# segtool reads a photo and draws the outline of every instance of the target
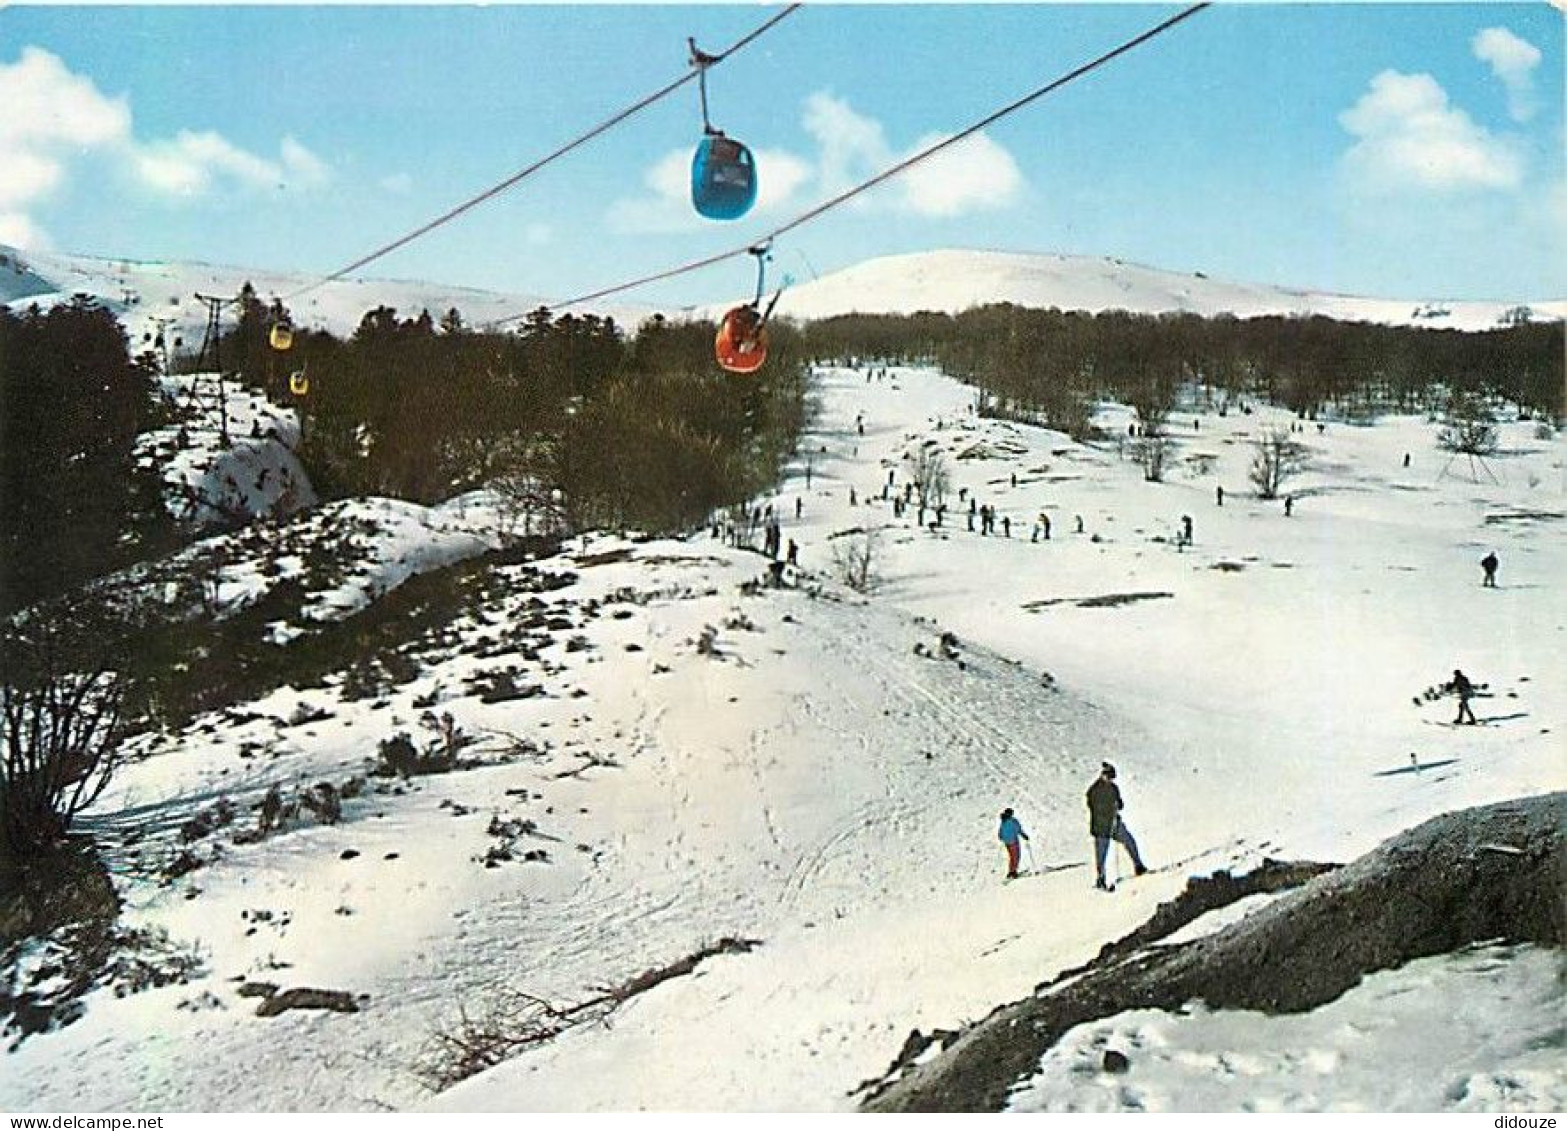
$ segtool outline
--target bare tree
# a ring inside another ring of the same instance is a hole
[[[530,448],[512,448],[507,450],[501,460],[501,470],[492,482],[500,501],[501,516],[508,536],[520,533],[524,538],[537,534],[559,534],[569,529],[561,492],[551,485],[549,461],[544,451]]]
[[[75,817],[101,795],[118,764],[123,690],[120,674],[104,667],[90,673],[57,671],[52,663],[35,665],[35,672],[0,685],[0,850],[20,861],[64,839]]]
[[[944,454],[932,443],[926,443],[919,447],[911,458],[913,483],[922,503],[932,506],[941,505],[950,489],[950,479]]]
[[[1283,483],[1304,469],[1308,462],[1309,452],[1305,445],[1293,439],[1288,432],[1276,427],[1269,427],[1253,442],[1254,452],[1249,478],[1258,489],[1259,496],[1264,499],[1276,498]]]
[[[833,542],[833,560],[837,576],[855,592],[866,593],[877,584],[877,564],[880,558],[880,531],[875,529],[848,531]]]
[[[1133,442],[1131,450],[1135,460],[1143,468],[1145,480],[1151,482],[1162,482],[1165,466],[1174,448],[1174,442],[1167,436],[1160,434],[1147,434]]]
[[[1127,400],[1137,414],[1143,437],[1159,437],[1164,435],[1167,419],[1175,404],[1177,387],[1173,381],[1150,377],[1134,384],[1128,392]]]
[[[1499,447],[1499,434],[1492,411],[1482,398],[1470,393],[1458,392],[1450,398],[1444,423],[1438,434],[1437,443],[1441,450],[1451,453],[1453,458],[1448,461],[1448,466],[1461,455],[1468,458],[1472,479],[1478,483],[1478,469],[1483,467],[1494,482],[1496,477],[1485,463],[1486,457],[1495,455]]]
[[[1492,412],[1482,399],[1470,394],[1459,393],[1450,398],[1444,423],[1438,435],[1437,445],[1443,450],[1457,455],[1490,456],[1495,454],[1499,445],[1499,435]]]

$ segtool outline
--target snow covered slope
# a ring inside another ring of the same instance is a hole
[[[1509,296],[1490,302],[1363,298],[1217,280],[1159,270],[1108,258],[962,250],[942,250],[878,258],[784,290],[777,313],[806,320],[848,313],[911,313],[921,310],[956,312],[979,304],[1009,302],[1032,307],[1095,311],[1118,309],[1146,313],[1185,311],[1202,315],[1319,314],[1342,319],[1475,330],[1495,327],[1508,310],[1527,304],[1537,317],[1567,318],[1567,302],[1543,296]],[[263,299],[286,295],[319,281],[315,276],[194,263],[137,261],[17,251],[0,244],[0,303],[46,305],[79,292],[98,297],[121,317],[135,342],[152,329],[156,318],[170,319],[190,345],[199,341],[207,315],[193,294],[234,295],[248,280]],[[388,304],[407,317],[426,309],[436,316],[455,306],[471,325],[522,313],[554,299],[533,295],[512,295],[431,283],[375,279],[344,279],[323,286],[287,305],[300,325],[350,334],[368,309]],[[653,307],[627,303],[584,307],[632,327],[651,314]],[[731,303],[672,312],[718,318]]]
[[[203,953],[203,974],[121,998],[101,988],[76,1023],[25,1040],[0,1071],[0,1107],[32,1109],[361,1109],[373,1102],[463,1110],[850,1109],[858,1084],[883,1074],[913,1029],[956,1028],[1086,959],[1142,922],[1195,871],[1248,868],[1264,855],[1345,860],[1439,812],[1562,788],[1566,611],[1557,579],[1567,574],[1563,442],[1523,421],[1503,422],[1502,453],[1474,478],[1434,446],[1436,426],[1413,416],[1308,431],[1313,467],[1292,483],[1294,514],[1249,494],[1250,441],[1279,411],[1219,414],[1195,403],[1172,418],[1177,448],[1166,483],[1150,484],[1118,447],[972,414],[974,391],[930,370],[892,368],[885,377],[839,368],[820,372],[821,415],[772,503],[805,568],[793,588],[754,589],[762,559],[713,539],[581,542],[542,562],[491,566],[432,627],[403,614],[380,621],[370,661],[200,717],[179,733],[147,736],[90,817],[129,905],[124,919]],[[700,952],[726,937],[761,941],[630,997],[601,1024],[580,1025],[432,1099],[414,1080],[437,1035],[532,994],[564,1007]],[[373,612],[405,562],[469,555],[495,533],[482,509],[430,521],[388,513],[341,605],[348,620],[304,625],[322,635]],[[1107,895],[1093,891],[1083,792],[1106,757],[1119,765],[1129,823],[1156,871]],[[927,441],[947,456],[955,492],[996,507],[1012,536],[971,534],[955,496],[938,531],[893,515],[880,490]],[[1333,1080],[1291,1092],[1295,1107],[1428,1103],[1428,1093],[1391,1091],[1362,1069],[1366,1048],[1336,1015],[1278,1047],[1336,1055]],[[1451,998],[1539,991],[1549,981],[1527,960],[1504,978],[1422,968],[1368,987],[1348,1021],[1411,984]],[[866,527],[882,532],[875,593],[861,598],[833,582],[835,549]],[[1457,665],[1489,687],[1475,727],[1452,728],[1451,702],[1419,699]],[[1004,885],[995,816],[1010,804],[1030,831],[1034,875]],[[405,779],[373,772],[397,733],[422,750],[459,749],[443,772]],[[255,1012],[266,986],[341,991],[358,1012]],[[335,821],[296,816],[263,832],[264,798],[316,796],[325,783],[342,799]],[[1511,1055],[1503,1007],[1472,1012],[1471,1039],[1499,1038],[1462,1065],[1478,1079]],[[1273,1039],[1274,1027],[1240,1017],[1222,1031],[1171,1031],[1178,1050]],[[1499,588],[1481,589],[1478,559],[1494,547],[1502,560]],[[1037,1104],[1094,1106],[1045,1079]],[[1179,550],[1171,537],[1184,513],[1194,517],[1195,544]],[[1124,435],[1130,410],[1106,406],[1101,423]],[[937,657],[942,632],[956,633],[960,663]],[[1050,542],[1028,539],[1040,511],[1053,516]],[[1168,1092],[1161,1073],[1144,1093],[1151,1105]],[[267,576],[231,566],[236,587]],[[1503,1109],[1517,1096],[1462,1101]]]
[[[200,343],[207,310],[194,296],[197,292],[220,296],[235,296],[248,281],[264,301],[286,296],[319,282],[319,276],[298,272],[275,272],[191,262],[131,260],[21,251],[0,244],[0,301],[22,309],[34,302],[44,306],[81,292],[98,298],[121,318],[134,342],[154,329],[157,319],[173,319],[171,333],[185,337],[188,348]],[[554,300],[535,295],[506,294],[426,282],[349,278],[325,284],[286,304],[297,324],[345,336],[355,329],[366,311],[387,304],[407,318],[427,309],[436,318],[455,306],[470,325],[523,313]],[[614,317],[624,325],[633,325],[649,311],[629,305],[585,308]]]
[[[299,425],[296,411],[271,404],[263,395],[234,381],[210,373],[159,377],[160,394],[172,417],[168,423],[138,437],[137,462],[158,469],[163,481],[166,507],[175,518],[200,528],[261,517],[283,517],[316,505],[316,493],[296,453],[299,443]],[[228,435],[223,435],[222,420],[226,415]]]
[[[1539,316],[1564,317],[1567,301],[1533,301],[1550,296],[1511,296],[1496,302],[1432,302],[1428,296],[1411,299],[1360,298],[1214,280],[1200,274],[1184,275],[1107,258],[963,250],[941,250],[873,259],[813,281],[800,283],[784,291],[777,312],[805,320],[847,313],[911,313],[922,310],[956,312],[980,304],[1008,302],[1029,307],[1091,311],[1118,309],[1142,313],[1187,312],[1203,315],[1324,315],[1340,319],[1475,330],[1494,327],[1506,310],[1525,303]]]

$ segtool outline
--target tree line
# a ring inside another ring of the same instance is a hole
[[[1094,402],[1109,397],[1131,405],[1156,437],[1182,386],[1198,385],[1221,404],[1243,396],[1272,400],[1308,417],[1329,409],[1343,416],[1365,418],[1384,410],[1429,411],[1440,409],[1454,392],[1504,400],[1552,422],[1564,418],[1563,327],[1559,321],[1537,321],[1525,307],[1511,311],[1505,325],[1479,332],[1341,321],[1325,317],[1152,315],[1116,310],[1094,313],[993,304],[955,314],[845,315],[809,324],[807,346],[816,359],[856,356],[930,362],[986,391],[989,411],[1026,416],[1079,437],[1088,435]]]
[[[321,331],[297,331],[287,352],[270,348],[270,327],[290,321],[280,304],[265,305],[247,287],[236,326],[224,339],[223,355],[234,360],[240,379],[299,409],[302,429],[300,457],[322,498],[383,494],[430,504],[484,485],[499,486],[533,520],[571,530],[601,527],[669,534],[702,523],[713,510],[749,499],[774,481],[805,423],[807,381],[799,334],[787,326],[774,327],[768,364],[758,373],[741,378],[719,371],[713,360],[713,323],[671,323],[657,316],[630,333],[608,318],[535,310],[512,334],[472,328],[454,308],[436,320],[426,310],[407,318],[386,305],[368,311],[347,340]]]
[[[163,411],[155,394],[156,370],[150,356],[133,360],[124,331],[112,314],[83,295],[44,311],[35,306],[19,314],[0,306],[0,616],[138,560],[171,536],[171,524],[162,506],[157,472],[134,457],[137,436],[160,422]]]

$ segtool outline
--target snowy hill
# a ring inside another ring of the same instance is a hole
[[[22,308],[34,302],[44,306],[81,292],[98,298],[121,319],[134,342],[154,329],[157,319],[172,319],[171,334],[184,337],[189,348],[199,344],[205,326],[207,309],[194,297],[197,292],[220,296],[234,296],[248,280],[264,301],[286,296],[318,283],[320,277],[300,272],[274,272],[204,263],[145,261],[21,251],[0,244],[0,302]],[[536,295],[510,294],[424,282],[351,278],[325,284],[286,304],[298,325],[345,336],[353,332],[365,312],[379,305],[390,305],[406,318],[428,309],[435,318],[455,306],[470,325],[520,314],[553,300]],[[647,315],[647,309],[628,304],[587,308],[631,326]]]
[[[1096,311],[1119,309],[1142,313],[1187,312],[1203,315],[1322,315],[1342,319],[1472,330],[1495,328],[1507,311],[1526,304],[1540,318],[1567,318],[1567,302],[1522,295],[1492,302],[1362,298],[1222,281],[1154,269],[1107,258],[957,250],[943,250],[877,258],[784,290],[777,313],[807,320],[849,313],[911,313],[922,310],[957,312],[979,304],[1007,302],[1033,307]],[[198,344],[205,325],[206,311],[193,294],[234,295],[248,280],[263,299],[286,296],[318,281],[316,276],[195,263],[143,261],[25,252],[0,245],[0,301],[17,307],[61,301],[78,292],[96,296],[122,319],[134,342],[153,329],[156,318],[173,319],[173,333]],[[354,330],[365,311],[384,303],[408,317],[423,309],[436,316],[455,306],[471,325],[524,312],[555,299],[417,282],[377,279],[345,279],[325,285],[288,304],[297,323],[345,336]],[[632,302],[583,307],[632,327],[650,315],[654,308]],[[719,318],[731,303],[668,312]]]
[[[1186,312],[1202,315],[1323,315],[1340,319],[1475,330],[1495,327],[1506,310],[1525,303],[1540,317],[1567,316],[1567,301],[1533,301],[1543,296],[1518,296],[1495,302],[1434,302],[1427,296],[1408,299],[1361,298],[1215,280],[1201,275],[1182,275],[1107,258],[959,250],[943,250],[877,258],[784,291],[777,313],[806,320],[853,312],[906,314],[922,310],[956,312],[977,305],[1006,302],[1031,307],[1095,312],[1114,309],[1145,313]]]
[[[758,585],[764,560],[703,533],[686,540],[580,539],[541,561],[494,556],[504,517],[483,504],[437,512],[369,499],[296,517],[277,531],[211,540],[215,600],[231,623],[267,631],[270,650],[248,646],[248,693],[167,733],[144,734],[86,823],[104,849],[141,950],[102,972],[80,1018],[21,1041],[0,1072],[0,1107],[39,1110],[268,1110],[435,1106],[453,1110],[843,1110],[894,1061],[914,1030],[957,1029],[1140,927],[1194,875],[1252,870],[1266,857],[1346,861],[1435,815],[1563,788],[1564,691],[1564,447],[1551,429],[1509,419],[1484,479],[1435,447],[1436,425],[1416,416],[1312,429],[1292,516],[1247,489],[1251,441],[1281,410],[1219,413],[1195,402],[1176,412],[1168,481],[1150,485],[1114,439],[1082,445],[1059,433],[973,414],[974,391],[928,368],[819,371],[820,415],[774,497],[803,569],[781,590]],[[1420,1074],[1473,1080],[1448,1107],[1539,1111],[1567,1100],[1561,1071],[1511,1077],[1512,1018],[1552,1016],[1561,992],[1536,956],[1482,955],[1461,968],[1395,970],[1345,1022],[1324,1014],[1300,1059],[1335,1069],[1285,1106],[1355,1108],[1402,1102],[1366,1066],[1414,1043],[1397,1032],[1370,1046],[1355,1026],[1409,986],[1466,1009],[1463,1049],[1421,1045]],[[1094,891],[1083,792],[1105,758],[1119,764],[1128,820],[1155,871],[1107,894]],[[954,492],[940,529],[893,515],[882,485],[903,483],[918,449],[943,452]],[[1215,1106],[1248,1100],[1223,1080],[1268,1035],[1260,1022],[1179,1039],[1204,1051],[1169,1069],[1211,1078]],[[1420,695],[1458,665],[1487,686],[1475,727],[1450,726],[1452,703]],[[867,528],[879,532],[875,591],[863,597],[838,584],[835,558]],[[1006,885],[994,822],[1013,805],[1030,833],[1030,876]],[[417,1081],[455,1078],[454,1049],[516,1038],[509,1057],[435,1097]],[[14,968],[51,1002],[63,940],[31,945]],[[998,511],[998,534],[970,532],[958,491]],[[1137,1013],[1101,1025],[1157,1035],[1175,1022]],[[1056,1106],[1060,1076],[1037,1079],[1027,1106]],[[1500,586],[1482,590],[1478,558],[1496,549]],[[1129,409],[1101,409],[1107,435],[1125,435]],[[1517,1006],[1468,1008],[1485,988]],[[1192,546],[1174,541],[1183,514],[1195,517]],[[1042,511],[1053,518],[1049,541],[1028,537]],[[1430,1013],[1397,1010],[1406,1026],[1430,1025]]]

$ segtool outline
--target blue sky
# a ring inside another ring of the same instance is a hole
[[[1230,279],[1385,296],[1523,299],[1567,296],[1567,177],[1563,125],[1563,13],[1548,4],[1218,5],[1084,80],[996,124],[964,151],[789,235],[775,250],[780,269],[804,278],[883,254],[952,246],[1107,255]],[[0,8],[0,241],[78,253],[330,272],[498,180],[683,71],[686,35],[715,50],[761,22],[770,7],[22,7]],[[684,171],[701,128],[694,85],[463,218],[373,265],[366,274],[567,296],[739,245],[933,138],[963,126],[1175,12],[1178,7],[1102,5],[808,6],[710,74],[713,122],[760,151],[764,198],[749,218],[725,225],[698,219],[682,199]],[[735,262],[625,296],[647,302],[711,301],[749,288],[749,264]]]

